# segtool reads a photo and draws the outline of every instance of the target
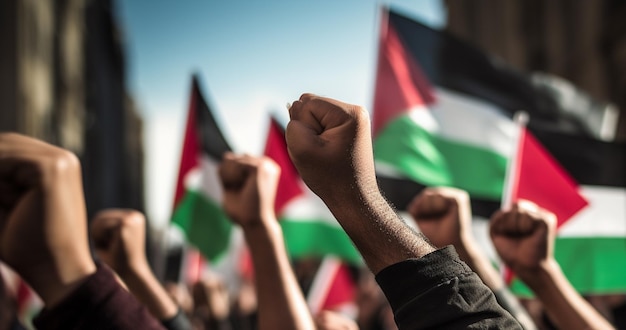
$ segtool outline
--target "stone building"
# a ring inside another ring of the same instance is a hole
[[[3,50],[0,55],[0,131],[15,131],[39,138],[71,150],[79,156],[83,165],[85,193],[89,215],[105,207],[126,207],[144,211],[142,120],[126,87],[123,39],[117,24],[112,0],[64,0],[50,1],[28,0],[0,0],[0,40]]]

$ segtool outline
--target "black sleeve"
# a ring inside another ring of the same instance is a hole
[[[506,311],[499,305],[490,289],[484,285],[479,277],[466,264],[461,261],[452,246],[448,246],[418,259],[409,259],[390,266],[381,271],[376,275],[376,279],[387,298],[394,312],[394,316],[399,329],[424,329],[428,328],[445,329],[522,329],[519,323]]]
[[[526,310],[519,301],[517,297],[512,294],[507,288],[500,288],[500,289],[493,291],[497,301],[499,305],[509,312],[521,324],[524,329],[529,330],[537,329],[536,325]]]
[[[162,325],[168,330],[190,330],[192,329],[190,321],[180,308],[179,308],[175,316],[169,319],[161,321]]]
[[[150,314],[148,310],[117,282],[111,270],[97,261],[97,271],[86,279],[77,289],[72,292],[59,303],[50,309],[46,308],[35,318],[33,323],[37,329],[164,329],[160,322]]]

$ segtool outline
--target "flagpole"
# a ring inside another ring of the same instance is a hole
[[[512,140],[515,141],[515,146],[510,157],[507,165],[501,203],[501,209],[505,210],[511,208],[513,201],[513,191],[517,188],[519,177],[519,159],[523,141],[525,128],[529,120],[529,116],[527,112],[521,110],[515,113],[513,120],[517,127],[517,136]],[[512,271],[504,265],[503,267],[500,267],[500,273],[507,286],[510,285],[513,275]]]
[[[505,175],[501,204],[501,209],[507,209],[511,207],[513,202],[512,200],[513,190],[517,184],[518,176],[518,161],[519,153],[522,147],[524,130],[529,120],[529,116],[527,112],[521,110],[516,112],[513,119],[514,123],[517,124],[518,129],[516,138],[514,138],[515,146],[509,159]]]

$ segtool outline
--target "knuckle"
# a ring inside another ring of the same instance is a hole
[[[49,160],[46,168],[54,173],[63,173],[71,171],[80,168],[80,162],[77,156],[73,152],[63,149],[58,148],[52,155]]]

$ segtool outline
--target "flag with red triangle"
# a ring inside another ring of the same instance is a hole
[[[509,187],[505,189],[510,197],[510,201],[514,202],[522,199],[530,201],[542,208],[554,213],[557,219],[557,228],[561,227],[577,213],[589,204],[585,197],[579,192],[578,185],[565,170],[545,149],[532,135],[525,127],[520,127],[520,134],[517,153],[511,160],[509,179],[507,181]],[[505,199],[504,204],[510,204]]]
[[[622,206],[626,196],[626,185],[624,143],[602,141],[591,138],[580,130],[582,126],[544,104],[555,104],[551,96],[537,91],[527,77],[449,34],[426,26],[396,10],[382,8],[375,91],[372,113],[373,121],[374,154],[379,185],[388,200],[402,211],[414,196],[427,186],[452,186],[469,192],[473,212],[476,218],[488,219],[501,205],[509,159],[516,153],[518,128],[512,117],[519,109],[525,109],[532,118],[529,129],[546,150],[580,185],[579,190],[591,204],[577,213],[560,227],[555,247],[555,256],[565,274],[577,290],[584,293],[600,293],[626,290],[626,277],[619,275],[626,272],[626,251],[623,247],[626,240],[626,209]],[[482,233],[483,245],[492,258],[496,257],[488,237],[486,221],[474,221],[477,233]],[[520,191],[522,195],[533,190],[524,182]],[[514,288],[518,294],[530,294],[526,288]]]
[[[212,109],[203,94],[198,75],[193,75],[192,81],[184,137],[174,199],[171,224],[180,230],[190,245],[183,258],[182,273],[185,281],[195,282],[207,268],[208,262],[213,269],[223,264],[223,271],[235,271],[242,245],[242,240],[237,230],[222,209],[222,189],[218,174],[218,167],[224,153],[232,149],[221,131]]]
[[[287,150],[284,130],[278,120],[272,116],[270,120],[264,152],[264,155],[274,160],[281,167],[281,173],[279,181],[275,203],[275,212],[279,217],[283,209],[292,199],[304,193],[304,188],[301,182],[300,177],[296,168],[293,164]]]
[[[527,200],[554,214],[557,220],[557,230],[590,203],[579,191],[578,185],[562,167],[531,134],[526,128],[524,124],[520,122],[517,152],[510,160],[507,176],[505,191],[503,195],[503,209],[508,208],[513,203],[520,200]],[[510,285],[514,279],[514,273],[506,267],[504,271],[505,282]]]

